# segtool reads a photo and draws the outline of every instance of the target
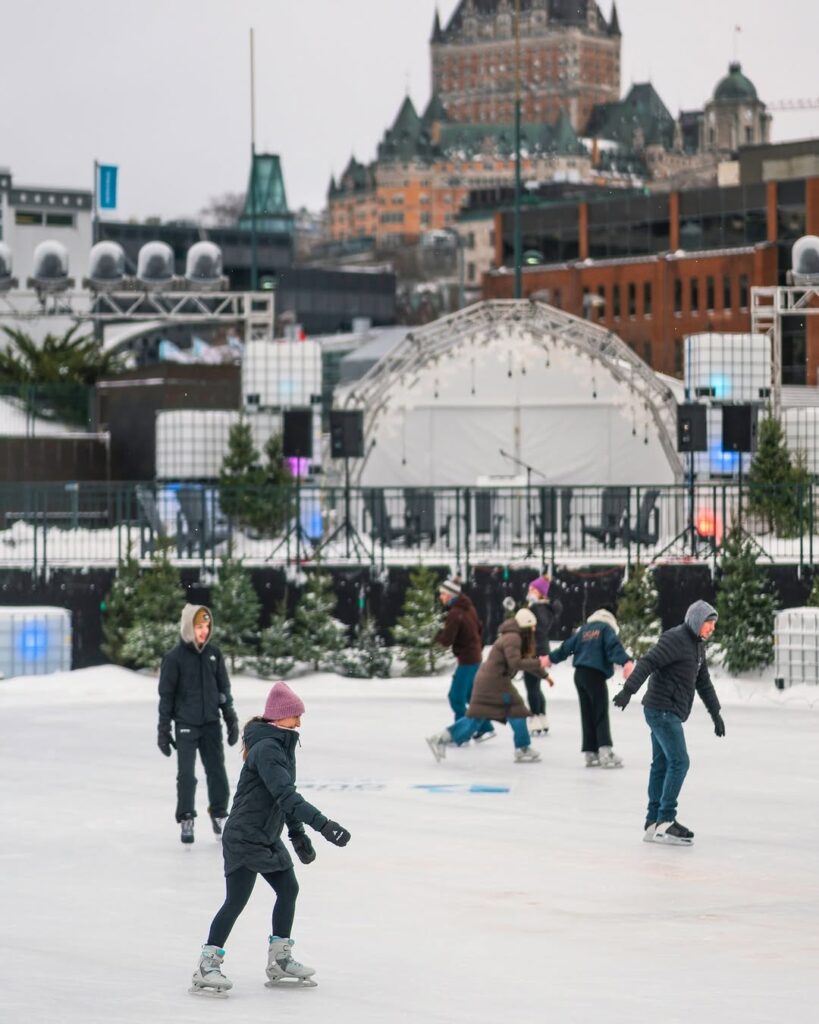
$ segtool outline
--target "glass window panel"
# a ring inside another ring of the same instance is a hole
[[[633,283],[629,283],[627,291],[628,313],[629,317],[635,317],[637,312],[636,285]]]
[[[648,316],[652,315],[652,286],[651,282],[644,282],[643,287],[643,310],[644,316]]]
[[[715,308],[715,280],[713,276],[708,276],[706,279],[706,307],[708,311],[713,311]]]
[[[691,312],[695,314],[699,312],[699,279],[694,277],[690,279],[689,289],[690,305]]]
[[[732,286],[732,280],[730,274],[725,274],[723,278],[723,307],[725,310],[729,310],[733,308]]]
[[[620,284],[614,284],[612,291],[612,301],[613,315],[615,318],[619,318],[621,314],[621,305]]]
[[[677,278],[674,283],[674,313],[681,313],[682,309],[682,303],[683,287],[681,279]]]

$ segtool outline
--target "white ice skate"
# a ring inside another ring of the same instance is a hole
[[[203,945],[197,968],[192,977],[192,985],[188,992],[197,995],[202,995],[219,998],[227,998],[227,992],[233,985],[232,981],[223,974],[221,968],[225,954],[225,950],[217,946],[211,945]]]
[[[535,715],[530,718],[529,727],[530,725],[530,733],[535,736],[544,736],[548,734],[549,730],[549,726],[547,716],[544,714],[540,715]]]
[[[312,977],[315,973],[315,969],[302,964],[295,960],[291,954],[293,942],[290,938],[281,938],[273,936],[269,938],[268,961],[266,972],[269,980],[265,983],[266,987],[272,988],[282,984],[293,984],[303,987],[316,987],[317,983]]]
[[[644,828],[643,842],[652,843],[655,841],[656,822],[647,822]]]
[[[541,760],[540,754],[531,747],[524,747],[522,748],[516,748],[514,759],[515,763],[531,763],[540,762]]]
[[[600,761],[598,753],[592,752],[584,752],[585,764],[586,768],[597,767],[600,765]]]
[[[611,747],[600,747],[598,754],[600,767],[610,769],[623,767],[623,761],[621,757],[615,753]]]
[[[442,732],[435,734],[425,739],[436,761],[440,762],[446,758],[446,746],[452,743],[451,735],[447,729]]]
[[[653,842],[668,845],[692,846],[694,834],[689,830],[675,821],[671,822],[666,821],[657,824],[653,838]]]

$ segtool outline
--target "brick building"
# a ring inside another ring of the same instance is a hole
[[[751,330],[750,289],[754,286],[785,284],[793,241],[805,234],[819,234],[819,177],[754,183],[737,186],[577,202],[557,202],[522,210],[523,250],[538,251],[545,263],[522,268],[522,295],[538,295],[561,309],[606,325],[658,371],[681,376],[684,337],[697,331],[744,332]],[[819,318],[788,319],[783,336],[783,384],[819,384]],[[513,213],[507,209],[496,214],[495,237],[497,270],[483,277],[483,298],[512,298],[514,293],[513,250]]]
[[[607,20],[595,0],[520,0],[520,66],[522,117],[525,121],[554,123],[565,110],[575,131],[581,134],[595,105],[617,101],[620,94],[620,60],[621,36],[615,3]],[[431,41],[432,88],[454,121],[481,124],[512,123],[514,116],[517,76],[514,0],[462,0],[444,28],[436,15]]]

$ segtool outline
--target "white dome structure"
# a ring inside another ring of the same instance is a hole
[[[664,484],[682,481],[684,471],[675,449],[677,404],[668,386],[618,337],[594,324],[544,304],[527,300],[482,302],[416,330],[350,388],[339,394],[339,406],[364,409],[366,454],[357,467],[357,483],[366,486],[471,486],[522,473],[502,451],[537,471],[537,483],[612,485]]]

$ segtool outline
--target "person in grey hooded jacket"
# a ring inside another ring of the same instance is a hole
[[[235,745],[239,738],[239,723],[233,704],[230,683],[222,654],[211,642],[214,617],[206,606],[186,604],[181,613],[180,640],[163,659],[160,671],[159,698],[158,748],[170,758],[172,746],[176,747],[178,764],[176,820],[181,826],[181,842],[188,844],[194,841],[195,795],[196,785],[195,766],[197,751],[201,757],[207,780],[209,811],[214,833],[220,837],[228,811],[229,787],[225,766],[220,715],[224,718],[230,746]],[[175,726],[175,739],[172,733],[172,722]]]
[[[716,610],[705,601],[697,601],[688,608],[683,624],[664,632],[657,643],[639,660],[613,702],[624,710],[631,698],[650,677],[643,703],[645,717],[651,731],[652,761],[649,778],[647,818],[644,827],[644,841],[691,846],[694,833],[676,821],[677,801],[690,764],[682,727],[692,709],[695,692],[699,694],[713,720],[715,733],[719,737],[725,736],[725,726],[720,713],[720,704],[710,678],[705,655],[705,644],[714,633],[718,616]]]

